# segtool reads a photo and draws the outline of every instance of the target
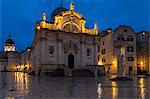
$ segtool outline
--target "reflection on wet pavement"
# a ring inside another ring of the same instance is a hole
[[[14,73],[6,72],[8,73],[0,72],[0,99],[21,99],[67,99],[117,99],[123,99],[121,98],[128,99],[150,99],[150,77],[145,78],[141,78],[133,77],[133,81],[116,82],[109,80],[109,78],[108,77],[90,78],[80,77],[82,78],[61,77],[45,77],[29,76],[23,73],[16,72]]]
[[[117,83],[113,81],[111,82],[112,88],[112,99],[116,99],[118,95],[118,90]]]

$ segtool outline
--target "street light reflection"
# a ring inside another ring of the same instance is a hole
[[[118,95],[118,91],[117,82],[112,81],[111,85],[112,87],[112,99],[116,99]]]
[[[20,94],[28,94],[29,86],[29,79],[27,74],[19,72],[15,72],[14,74],[16,86],[20,91],[19,90]]]
[[[14,97],[10,96],[8,97],[6,98],[8,99],[16,99]]]
[[[97,92],[98,94],[98,98],[101,99],[102,99],[102,91],[101,82],[100,84],[99,82]]]
[[[140,99],[145,99],[145,83],[144,78],[140,78],[139,81],[139,86],[140,90],[139,88],[140,94]]]

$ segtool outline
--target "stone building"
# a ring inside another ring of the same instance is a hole
[[[99,65],[104,66],[105,68],[105,72],[108,74],[128,75],[132,74],[136,74],[137,69],[136,64],[136,35],[135,33],[130,27],[126,26],[119,26],[118,28],[114,30],[110,29],[107,30],[102,32],[101,43],[100,47],[99,60]]]
[[[150,32],[143,31],[136,34],[138,35],[136,35],[137,41],[137,64],[138,72],[139,74],[144,73],[149,73],[150,75]]]
[[[11,35],[9,35],[9,36],[5,43],[4,48],[4,52],[1,52],[0,55],[0,64],[1,62],[0,68],[1,70],[0,71],[16,71],[16,66],[19,64],[20,60],[20,53],[17,52],[15,46],[15,44],[11,37]]]
[[[93,24],[93,29],[90,29],[85,26],[86,20],[82,15],[75,11],[74,7],[74,3],[71,3],[69,10],[61,6],[57,8],[52,12],[51,16],[48,21],[44,12],[42,15],[42,20],[37,22],[35,26],[34,34],[34,38],[31,49],[30,47],[20,53],[16,51],[15,44],[10,35],[5,43],[4,48],[4,52],[0,52],[0,71],[15,71],[28,72],[32,71],[38,74],[55,74],[57,70],[67,76],[77,75],[81,72],[75,72],[79,71],[86,72],[83,70],[87,70],[90,73],[96,76],[101,73],[111,74],[126,75],[131,75],[139,73],[150,73],[150,32],[146,32],[142,31],[142,32],[136,34],[131,27],[125,26],[120,26],[114,30],[110,28],[106,30],[101,33],[98,32],[98,28],[97,24]]]
[[[4,51],[2,52],[0,52],[0,71],[8,71],[15,72],[13,71],[24,72],[29,72],[31,69],[31,54],[30,56],[31,48],[29,47],[27,47],[26,50],[21,52],[21,53],[16,51],[16,49],[14,41],[13,42],[12,38],[10,34],[4,45]]]
[[[6,71],[7,70],[6,66],[7,68],[8,62],[7,54],[3,52],[0,52],[0,71]]]
[[[16,69],[17,67],[17,71],[26,72],[30,72],[31,70],[31,47],[27,47],[25,50],[21,51],[20,56],[20,62],[17,66]]]
[[[92,66],[98,65],[98,59],[97,61],[98,53],[98,46],[100,37],[98,34],[98,29],[97,24],[95,24],[93,29],[89,29],[85,27],[86,19],[81,15],[74,10],[74,5],[72,2],[70,5],[70,10],[65,9],[67,8],[60,7],[55,9],[52,13],[51,17],[51,21],[47,21],[45,12],[42,16],[42,21],[37,22],[35,29],[35,35],[34,40],[32,46],[31,55],[32,71],[35,71],[36,74],[41,73],[46,73],[51,72],[56,69],[59,68],[63,69],[67,74],[68,75],[72,75],[72,71],[75,70],[83,70],[88,69],[88,66]]]

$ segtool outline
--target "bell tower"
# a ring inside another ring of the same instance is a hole
[[[9,36],[5,43],[4,47],[4,51],[7,52],[15,52],[15,44],[13,40],[12,39],[11,35],[9,35]]]

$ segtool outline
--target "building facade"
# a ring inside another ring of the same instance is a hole
[[[25,50],[20,53],[20,62],[16,67],[16,71],[23,72],[30,72],[31,70],[31,47],[27,47]]]
[[[108,74],[128,75],[136,74],[137,73],[136,60],[136,35],[135,33],[130,27],[126,26],[119,26],[118,28],[114,30],[110,29],[107,30],[102,32],[101,43],[100,47],[100,51],[99,56],[100,56],[99,61],[99,65],[101,65],[105,67],[105,72]]]
[[[99,33],[97,24],[93,24],[93,29],[85,28],[86,20],[82,15],[75,11],[74,7],[74,3],[71,3],[69,10],[61,6],[57,8],[52,12],[50,20],[47,20],[45,12],[42,15],[42,20],[36,23],[34,33],[35,31],[32,47],[29,47],[25,50],[20,53],[16,51],[15,44],[10,35],[4,45],[4,52],[0,52],[0,71],[8,71],[29,72],[33,72],[36,74],[48,74],[55,73],[55,69],[56,70],[60,69],[64,71],[66,76],[72,76],[75,70],[88,70],[96,76],[99,74],[104,73],[110,75],[114,74],[117,75],[131,75],[145,73],[150,73],[150,32],[142,32],[144,31],[138,33],[134,32],[132,28],[128,26],[120,26],[114,30],[110,28],[106,30]]]
[[[32,70],[37,74],[38,74],[44,71],[45,72],[51,72],[52,70],[53,69],[62,68],[68,72],[68,75],[73,69],[79,70],[88,69],[88,66],[95,65],[99,64],[98,63],[97,56],[98,58],[98,50],[97,50],[99,42],[100,37],[98,34],[98,29],[96,24],[94,25],[94,29],[88,29],[85,27],[86,19],[78,13],[74,11],[74,5],[72,2],[70,5],[70,10],[65,9],[67,8],[60,7],[54,10],[53,14],[52,12],[51,22],[47,22],[46,19],[46,14],[42,14],[42,21],[38,22],[37,23],[35,29],[35,35],[32,47],[31,54],[32,52],[31,58],[32,66]]]
[[[136,35],[137,41],[137,66],[139,74],[145,73],[149,73],[150,75],[150,32],[143,31],[136,34],[138,35]]]
[[[6,53],[2,52],[0,52],[0,71],[6,71],[7,70],[8,62],[8,58]]]
[[[4,52],[2,52],[0,53],[1,55],[0,60],[1,66],[0,67],[0,71],[16,71],[16,66],[19,64],[20,60],[20,53],[17,52],[15,46],[15,44],[11,37],[11,35],[9,35],[9,36],[5,43],[4,48]]]

